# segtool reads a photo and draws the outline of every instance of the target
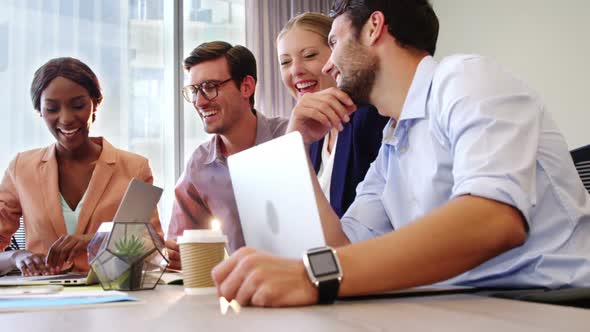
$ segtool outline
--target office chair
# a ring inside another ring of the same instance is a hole
[[[580,177],[587,191],[590,193],[590,145],[586,145],[570,151],[573,161]]]
[[[9,250],[20,250],[25,248],[25,235],[23,219],[21,216],[20,221],[20,225],[18,229],[14,235],[12,236],[10,245],[6,248],[7,252]]]
[[[7,248],[5,249],[6,251],[15,250],[20,250],[20,246],[17,241],[15,237],[13,235],[11,238],[11,242]]]

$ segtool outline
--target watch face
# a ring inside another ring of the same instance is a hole
[[[321,277],[327,275],[338,273],[338,269],[337,264],[331,251],[325,251],[321,252],[315,253],[308,255],[310,265],[312,270],[315,277]]]

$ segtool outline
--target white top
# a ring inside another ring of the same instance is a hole
[[[86,195],[86,191],[80,201],[74,210],[72,210],[60,192],[60,195],[62,210],[66,226],[67,233],[70,235],[75,234],[79,215]]]
[[[332,153],[328,152],[329,138],[329,133],[324,139],[324,144],[322,144],[321,159],[321,163],[319,171],[317,175],[320,186],[324,194],[328,201],[330,201],[330,192],[332,172],[333,171],[334,157],[337,145],[338,135],[336,135],[333,148],[331,152]]]

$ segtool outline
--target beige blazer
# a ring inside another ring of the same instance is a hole
[[[58,168],[55,143],[51,146],[19,153],[11,162],[0,185],[0,250],[4,249],[10,236],[17,230],[20,217],[23,216],[26,238],[26,249],[34,253],[46,254],[53,243],[61,236],[67,234],[61,203],[58,180]],[[75,234],[94,234],[102,222],[112,220],[129,183],[133,177],[149,183],[154,182],[147,158],[135,154],[114,148],[105,138],[91,138],[103,148],[97,162],[82,205]],[[86,252],[74,260],[74,271],[89,271]],[[163,236],[158,214],[156,209],[151,222],[156,232]]]

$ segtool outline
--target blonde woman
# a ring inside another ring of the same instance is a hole
[[[350,115],[350,121],[342,126],[341,130],[334,128],[323,138],[310,144],[310,157],[323,191],[337,215],[341,217],[356,197],[356,186],[363,180],[371,162],[376,158],[382,141],[382,130],[389,119],[379,115],[376,109],[370,105],[359,105],[356,111]],[[318,95],[317,92],[337,86],[336,81],[330,76],[321,71],[331,54],[328,44],[328,36],[333,20],[323,14],[310,12],[296,16],[289,20],[277,37],[277,50],[283,84],[298,102],[296,107],[321,107],[322,103],[315,102],[319,99],[329,102],[339,102],[329,94]]]

